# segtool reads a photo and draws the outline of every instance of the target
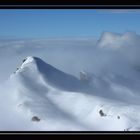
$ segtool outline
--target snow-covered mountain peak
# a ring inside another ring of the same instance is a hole
[[[24,68],[26,66],[30,63],[35,63],[36,59],[36,58],[32,56],[29,56],[24,59],[22,64],[20,68]]]
[[[39,124],[43,123],[47,124],[47,128],[40,128],[46,130],[109,130],[133,130],[138,129],[136,123],[139,119],[139,116],[135,118],[137,112],[140,108],[137,104],[139,101],[139,96],[136,96],[131,93],[131,89],[128,88],[126,84],[122,84],[124,80],[115,75],[111,76],[112,78],[107,77],[103,77],[93,76],[90,83],[88,79],[89,76],[87,72],[83,71],[80,73],[80,77],[79,79],[73,76],[58,69],[42,60],[41,58],[29,56],[24,59],[21,66],[19,68],[13,75],[11,79],[13,88],[13,96],[17,98],[16,104],[19,110],[20,107],[32,122],[36,117]],[[131,102],[130,98],[132,101],[132,106],[128,106]],[[108,127],[103,127],[107,125],[105,124],[109,124]],[[55,126],[60,122],[57,127]],[[125,97],[122,100],[122,96]],[[133,100],[133,98],[138,100]],[[54,125],[52,126],[52,121]]]
[[[82,92],[89,91],[92,87],[91,88],[88,84],[88,82],[85,82],[79,79],[74,76],[64,72],[45,62],[41,59],[37,57],[28,56],[23,60],[22,65],[18,68],[17,68],[16,72],[13,73],[11,77],[13,79],[15,79],[15,82],[23,86],[24,85],[23,82],[24,80],[24,83],[27,83],[27,81],[32,81],[29,83],[35,83],[40,81],[40,83],[42,82],[49,87],[50,87],[65,91],[71,91]]]

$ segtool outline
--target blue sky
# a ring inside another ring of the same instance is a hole
[[[50,38],[55,37],[53,38],[62,37],[99,37],[103,31],[108,31],[120,33],[123,33],[127,31],[134,31],[138,34],[140,34],[140,10],[130,11],[132,10],[127,10],[125,11],[121,10],[119,11],[113,10],[89,9],[82,9],[84,10],[78,9],[62,9],[32,9],[28,10],[24,9],[0,9],[0,37],[15,38]]]

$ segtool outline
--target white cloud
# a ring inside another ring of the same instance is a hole
[[[137,47],[140,43],[140,36],[138,35],[134,32],[126,32],[122,34],[115,33],[109,32],[103,32],[100,38],[97,43],[97,46],[103,48],[109,48],[116,49],[122,47],[126,47],[131,46],[135,48],[136,45]]]

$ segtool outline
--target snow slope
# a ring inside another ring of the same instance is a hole
[[[77,78],[73,76],[63,72],[48,64],[39,58],[30,56],[26,58],[22,64],[15,73],[12,74],[10,78],[10,82],[13,83],[13,88],[17,110],[21,110],[22,114],[30,121],[33,116],[37,116],[41,120],[38,122],[33,122],[31,121],[29,122],[35,126],[37,130],[47,130],[45,131],[56,130],[77,130],[77,131],[81,130],[88,131],[86,130],[99,131],[127,131],[140,130],[140,123],[139,125],[140,118],[140,113],[138,112],[140,108],[139,103],[140,98],[138,94],[134,94],[126,85],[123,85],[125,80],[115,75],[111,75],[103,77],[100,77],[90,74],[93,79],[90,83],[84,83]]]

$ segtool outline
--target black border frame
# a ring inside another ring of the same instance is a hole
[[[0,1],[0,10],[3,9],[139,9],[140,11],[140,2],[137,0],[132,2],[128,2],[127,0],[127,4],[122,1],[122,3],[118,3],[114,2],[116,4],[111,4],[105,1],[102,1],[102,3],[98,0],[98,2],[96,1],[95,0],[93,4],[90,0],[90,2],[87,1],[86,3],[80,2],[81,3],[65,2],[55,2],[49,1],[44,3],[40,2],[41,3],[35,2],[21,2],[23,1],[17,2],[12,2],[12,3]],[[92,135],[96,136],[99,135],[103,136],[112,135],[118,135],[118,136],[122,135],[126,135],[130,137],[130,136],[135,135],[139,135],[140,133],[140,132],[136,131],[0,131],[0,135],[11,135],[9,136],[16,135],[38,135],[52,135],[56,136],[65,135],[75,135],[73,136],[80,135],[83,137],[83,136],[87,135],[91,136]],[[119,2],[118,0],[117,2]]]
[[[68,4],[64,5],[65,4],[61,5],[54,4],[52,5],[53,4],[49,5],[51,4],[46,5],[40,4],[36,5],[36,4],[29,5],[25,4],[22,5],[18,4],[14,5],[6,4],[0,4],[0,9],[86,9],[84,10],[89,9],[140,9],[140,4],[138,5],[98,5],[90,4],[92,5],[88,4],[84,5],[79,4],[75,5],[71,4],[72,5],[66,5]]]

